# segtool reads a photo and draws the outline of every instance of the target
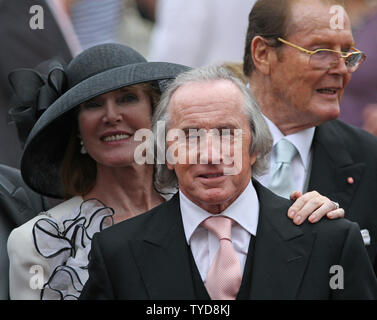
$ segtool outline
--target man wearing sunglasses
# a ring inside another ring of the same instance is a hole
[[[271,168],[269,173],[256,179],[281,196],[287,197],[290,191],[297,190],[305,191],[316,190],[339,203],[345,210],[345,217],[358,223],[369,255],[376,268],[377,240],[377,139],[363,131],[336,120],[340,111],[340,101],[346,86],[352,75],[366,58],[364,53],[355,48],[349,17],[338,1],[330,0],[258,0],[250,13],[244,57],[244,73],[249,79],[249,85],[265,117],[274,138],[274,146],[270,160]],[[293,213],[294,221],[299,222],[303,219]]]

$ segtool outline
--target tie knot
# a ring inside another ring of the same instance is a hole
[[[217,217],[212,217],[208,218],[202,222],[202,225],[207,229],[213,233],[214,233],[216,237],[220,240],[225,239],[227,239],[231,241],[231,229],[233,222],[233,220],[227,217],[221,216]]]
[[[293,159],[297,152],[297,150],[295,146],[289,141],[285,139],[281,139],[275,146],[276,150],[276,162],[279,163],[291,163]]]

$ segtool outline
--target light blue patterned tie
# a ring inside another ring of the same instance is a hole
[[[291,163],[293,159],[297,152],[296,147],[292,143],[285,139],[281,139],[274,147],[276,151],[276,166],[269,185],[269,189],[275,193],[285,198],[289,198],[290,194],[294,188],[293,179],[291,169]]]

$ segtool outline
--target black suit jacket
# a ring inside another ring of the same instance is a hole
[[[0,271],[1,275],[0,280],[0,300],[7,299],[9,298],[9,280],[8,276],[9,270],[9,261],[7,251],[7,240],[10,233],[14,228],[19,226],[35,216],[42,211],[47,210],[47,201],[39,195],[29,189],[23,181],[19,170],[2,165],[0,165]]]
[[[312,167],[308,190],[315,190],[337,202],[345,209],[345,216],[346,218],[359,224],[360,229],[367,229],[370,235],[371,241],[370,245],[366,246],[369,255],[376,268],[377,245],[377,138],[362,130],[348,125],[338,120],[334,120],[317,127],[315,133],[313,141],[313,154]],[[352,177],[354,181],[353,185],[347,182],[348,177]]]
[[[324,219],[316,224],[305,223],[301,226],[295,226],[286,214],[291,202],[277,196],[254,181],[260,203],[260,211],[254,252],[249,252],[247,260],[254,254],[250,289],[247,296],[251,299],[337,299],[345,298],[364,299],[377,298],[377,282],[357,225],[345,219],[333,220]],[[82,292],[81,299],[197,299],[190,267],[190,257],[184,233],[179,203],[179,196],[175,195],[171,200],[139,216],[120,223],[95,235],[93,239],[89,269],[89,278]],[[344,272],[344,290],[332,290],[329,285],[330,269],[332,265],[342,265]],[[248,260],[246,266],[250,265]]]

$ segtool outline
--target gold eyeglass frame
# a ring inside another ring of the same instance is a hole
[[[346,59],[351,56],[357,54],[362,54],[362,58],[354,70],[349,70],[347,66],[347,70],[350,72],[355,72],[359,67],[364,61],[366,57],[365,53],[361,51],[354,47],[350,48],[355,51],[353,52],[345,53],[343,52],[330,49],[319,49],[312,51],[313,50],[308,50],[290,42],[279,37],[278,36],[277,40],[300,51],[305,53],[311,56],[318,52],[324,51],[333,52],[339,54],[341,58]]]

